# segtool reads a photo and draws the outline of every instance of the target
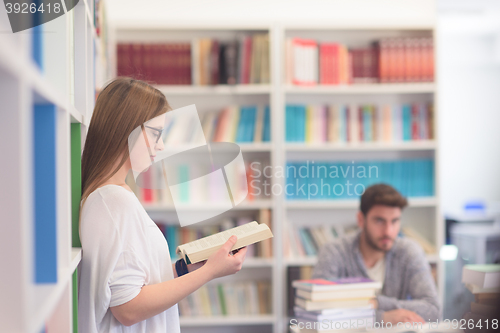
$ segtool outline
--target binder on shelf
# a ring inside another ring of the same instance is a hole
[[[33,251],[34,259],[34,279],[36,283],[57,283],[57,272],[58,268],[57,261],[57,203],[56,150],[57,110],[55,105],[51,104],[36,104],[34,107],[34,133],[33,137],[34,157],[34,246]]]

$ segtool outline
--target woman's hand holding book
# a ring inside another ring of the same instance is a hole
[[[242,266],[247,251],[247,247],[243,247],[233,254],[231,249],[237,240],[237,236],[233,235],[228,240],[219,250],[211,255],[203,266],[203,268],[207,273],[213,279],[224,276],[234,274],[240,270]]]

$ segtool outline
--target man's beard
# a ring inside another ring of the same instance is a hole
[[[375,241],[371,236],[366,227],[365,227],[363,231],[364,231],[365,239],[368,245],[375,250],[383,252],[386,252],[390,250],[390,247],[389,249],[385,249],[381,248],[377,245]],[[393,239],[390,240],[393,241]],[[391,247],[392,249],[392,246]]]

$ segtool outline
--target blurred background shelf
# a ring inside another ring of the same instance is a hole
[[[207,203],[205,204],[188,203],[177,206],[177,207],[172,204],[148,204],[144,203],[143,205],[146,210],[150,212],[172,211],[176,209],[180,210],[199,211],[208,211],[212,210],[217,211],[221,211],[225,206],[214,204]],[[232,208],[234,210],[244,210],[261,209],[272,208],[273,204],[271,200],[263,200],[259,201],[245,201],[239,204]]]
[[[350,143],[286,143],[285,147],[286,151],[294,152],[309,151],[333,151],[331,152],[340,151],[403,151],[426,150],[433,150],[437,148],[436,142],[432,140],[424,140],[420,141],[398,142],[372,142]]]
[[[361,84],[339,85],[326,85],[300,86],[288,85],[283,88],[285,93],[290,94],[411,94],[434,93],[436,88],[434,83],[374,83],[372,84]]]
[[[194,327],[217,326],[246,325],[257,325],[268,324],[272,325],[275,320],[275,316],[271,315],[261,315],[257,316],[224,316],[202,317],[194,317],[196,316],[189,317],[180,317],[180,321],[181,327]]]
[[[308,256],[304,257],[286,258],[285,258],[284,262],[285,266],[312,266],[316,265],[318,260],[317,256]],[[439,256],[436,254],[430,254],[425,256],[430,264],[436,264],[439,260]]]
[[[182,85],[157,85],[156,87],[165,94],[167,98],[171,95],[243,95],[266,94],[271,94],[271,86],[267,84],[238,84],[236,85],[224,85],[204,86]]]
[[[289,200],[285,202],[285,206],[290,209],[359,209],[359,200]],[[409,203],[409,207],[435,207],[438,203],[437,197],[432,197],[412,198],[408,198]]]

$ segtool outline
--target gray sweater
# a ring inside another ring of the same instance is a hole
[[[421,247],[413,241],[407,238],[396,238],[392,248],[386,254],[386,265],[385,278],[381,294],[377,296],[378,306],[376,313],[376,322],[382,321],[384,311],[402,308],[415,312],[427,321],[435,321],[440,319],[440,311],[435,284],[431,274],[429,264]],[[320,249],[318,262],[314,269],[313,278],[333,279],[347,277],[368,277],[365,265],[359,247],[360,232],[337,239]]]

